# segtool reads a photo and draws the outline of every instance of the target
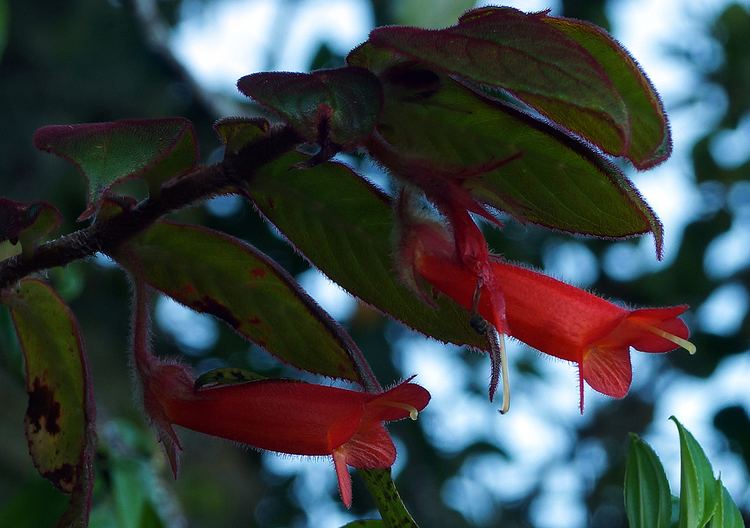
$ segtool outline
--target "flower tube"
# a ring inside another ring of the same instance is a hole
[[[414,420],[429,401],[430,395],[424,388],[408,380],[382,393],[368,393],[290,380],[265,380],[195,389],[193,377],[184,366],[164,363],[152,357],[143,377],[144,404],[163,440],[171,439],[178,451],[181,445],[171,425],[178,425],[203,433],[239,442],[256,448],[290,454],[314,456],[332,456],[338,480],[342,501],[349,508],[352,500],[351,481],[347,466],[366,469],[387,468],[395,461],[396,449],[383,423],[410,417]],[[175,471],[175,457],[170,456]],[[168,440],[165,445],[169,453]]]
[[[482,286],[483,290],[502,287],[508,334],[544,353],[576,363],[579,368],[580,408],[583,412],[583,381],[596,390],[617,399],[627,395],[632,379],[632,372],[629,348],[634,348],[643,352],[662,353],[681,347],[694,354],[695,346],[688,341],[689,329],[678,316],[687,310],[687,305],[662,308],[628,309],[538,272],[506,262],[494,255],[489,255],[491,282]],[[414,274],[467,309],[476,311],[490,322],[497,312],[490,295],[482,293],[477,303],[475,273],[463,265],[452,250],[448,237],[436,222],[423,222],[412,227],[411,263]]]

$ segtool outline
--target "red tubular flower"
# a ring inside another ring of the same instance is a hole
[[[401,232],[398,251],[400,262],[399,269],[403,280],[422,296],[429,304],[432,300],[422,292],[416,277],[427,278],[417,264],[424,254],[431,254],[450,263],[464,272],[467,282],[463,285],[471,290],[470,302],[467,308],[482,315],[489,324],[480,323],[486,328],[480,331],[488,338],[488,350],[491,363],[491,375],[488,393],[492,402],[502,373],[503,381],[503,399],[501,414],[509,410],[509,388],[503,336],[507,331],[507,326],[503,293],[491,270],[490,256],[485,239],[462,202],[448,199],[436,202],[452,229],[452,236],[438,223],[416,217],[414,199],[408,189],[402,189],[396,207]],[[480,303],[484,311],[478,310]]]
[[[659,308],[629,310],[582,290],[537,272],[497,260],[493,261],[493,274],[503,285],[508,305],[507,314],[512,336],[543,352],[579,364],[580,406],[583,411],[583,379],[598,392],[617,398],[627,395],[632,379],[629,347],[651,353],[666,353],[681,346],[693,354],[696,347],[688,341],[689,331],[685,323],[677,317],[688,309],[687,305]]]
[[[290,454],[333,457],[342,501],[349,508],[352,500],[351,479],[346,466],[368,469],[391,467],[397,452],[383,424],[411,416],[413,420],[429,401],[430,395],[425,389],[408,380],[383,393],[369,393],[288,380],[266,380],[196,389],[193,378],[184,366],[162,363],[152,357],[143,375],[144,405],[159,431],[169,454],[170,447],[180,449],[179,442],[171,426],[175,424],[200,432],[243,443],[256,448]],[[170,455],[174,471],[176,458]]]
[[[508,334],[545,353],[576,363],[579,367],[580,407],[583,412],[583,380],[599,392],[617,398],[627,395],[632,379],[629,347],[643,352],[662,353],[681,347],[694,354],[695,346],[688,341],[689,331],[684,322],[677,317],[689,308],[685,305],[672,307],[630,310],[607,301],[588,292],[526,268],[510,264],[490,255],[491,274],[494,281],[482,290],[501,285],[505,303]],[[414,272],[440,291],[468,309],[473,309],[476,278],[453,254],[445,236],[440,234],[440,224],[422,223],[413,234],[423,242],[416,244],[412,260]],[[477,307],[479,313],[491,322],[495,310],[490,296],[483,293]]]

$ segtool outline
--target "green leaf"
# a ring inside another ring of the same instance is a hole
[[[26,388],[29,395],[29,402],[25,418],[25,430],[32,459],[39,473],[62,491],[72,495],[70,505],[61,523],[85,523],[88,517],[91,489],[93,483],[92,470],[94,446],[94,407],[83,345],[77,323],[71,311],[48,285],[36,279],[23,279],[15,291],[7,291],[2,294],[2,302],[9,307],[26,363]]]
[[[25,255],[31,255],[39,242],[52,232],[59,228],[62,220],[62,215],[56,207],[45,201],[39,201],[25,204],[0,197],[0,242],[9,241],[14,244],[20,241]]]
[[[550,17],[545,16],[542,21],[560,31],[586,49],[604,69],[625,103],[630,124],[630,137],[624,154],[638,169],[645,169],[657,164],[668,158],[671,152],[671,138],[665,111],[657,93],[641,68],[623,47],[601,28],[588,22],[573,19]]]
[[[268,378],[250,370],[231,367],[221,368],[211,370],[200,375],[195,381],[194,386],[195,390],[208,386],[242,383],[252,381],[264,380]]]
[[[342,528],[385,528],[386,526],[382,520],[356,520],[358,521],[353,521],[341,527]]]
[[[10,312],[9,310],[0,309],[0,352],[0,369],[4,370],[7,376],[15,383],[22,384],[25,378],[23,354],[20,348]]]
[[[658,219],[621,171],[581,143],[505,104],[483,98],[450,78],[419,67],[399,64],[380,53],[361,46],[351,58],[359,63],[370,63],[380,69],[386,97],[378,128],[396,162],[370,147],[373,155],[396,172],[399,164],[419,167],[420,179],[448,178],[465,188],[480,202],[507,212],[519,220],[567,232],[607,238],[624,238],[650,231],[654,234],[658,256],[662,249],[662,227]]]
[[[36,528],[54,526],[57,521],[66,508],[67,497],[61,494],[41,478],[36,478],[27,482],[14,484],[14,488],[9,496],[3,498],[2,506],[0,506],[0,526],[16,528]]]
[[[156,528],[164,526],[161,520],[154,510],[151,497],[148,492],[154,492],[153,485],[149,486],[149,479],[153,480],[153,476],[148,474],[151,470],[144,462],[133,458],[113,457],[110,461],[110,470],[113,496],[118,528]]]
[[[334,144],[349,148],[362,142],[373,132],[382,101],[380,84],[375,76],[368,71],[358,68],[347,67],[338,69],[320,70],[310,73],[264,72],[242,77],[238,82],[239,90],[279,115],[308,141],[321,143],[329,138]]]
[[[378,46],[385,47],[444,72],[475,82],[506,90],[562,126],[579,134],[611,154],[626,155],[630,134],[630,121],[624,101],[602,66],[583,46],[546,23],[546,12],[527,14],[515,9],[505,7],[480,9],[466,13],[455,26],[437,31],[395,26],[377,28],[370,35],[370,42]]]
[[[268,131],[270,127],[268,121],[262,118],[229,117],[218,120],[214,124],[214,129],[221,142],[226,146],[227,153],[232,154],[236,154],[245,146],[264,136]]]
[[[692,435],[673,415],[671,418],[678,428],[680,441],[681,466],[680,510],[679,528],[700,528],[706,525],[714,513],[719,498],[717,492],[716,482],[711,465],[702,448]]]
[[[404,504],[396,488],[391,476],[391,471],[389,467],[388,469],[380,469],[358,470],[375,502],[383,520],[381,524],[388,527],[409,528],[418,528],[417,523],[413,519]]]
[[[745,526],[741,513],[724,485],[719,477],[716,481],[716,487],[718,499],[715,512],[709,524],[710,528],[744,528]]]
[[[37,130],[34,136],[34,144],[38,149],[50,152],[67,160],[76,166],[89,182],[88,208],[79,216],[80,221],[95,214],[101,196],[118,184],[128,179],[140,178],[146,181],[152,194],[157,194],[161,185],[166,181],[187,172],[195,166],[198,160],[198,148],[192,123],[184,118],[125,120],[101,123],[45,126]]]
[[[329,162],[307,169],[295,168],[307,160],[307,156],[292,152],[260,168],[249,182],[247,189],[259,211],[284,234],[297,249],[325,274],[349,292],[418,331],[440,340],[460,344],[467,344],[481,348],[486,347],[486,341],[470,327],[468,312],[443,295],[437,300],[435,308],[428,306],[418,299],[412,291],[398,281],[392,258],[394,229],[394,221],[389,198],[343,164]]]
[[[225,321],[240,334],[282,360],[298,368],[323,375],[361,381],[350,353],[355,346],[351,339],[297,284],[291,276],[267,256],[252,246],[222,233],[197,226],[160,222],[131,239],[112,255],[122,265],[140,275],[152,286],[192,309],[209,313]]]
[[[625,483],[625,506],[630,528],[660,528],[670,526],[671,519],[672,501],[668,482],[663,468],[657,456],[650,446],[636,435],[631,433],[630,438],[630,446],[626,464]]]
[[[21,254],[21,248],[19,244],[13,245],[10,241],[6,241],[0,242],[0,261],[13,257],[17,255]]]
[[[98,456],[106,470],[105,477],[97,482],[96,504],[91,516],[91,526],[101,528],[109,527],[124,528],[156,528],[172,525],[165,521],[169,518],[175,520],[174,514],[180,510],[170,488],[165,486],[158,475],[164,463],[161,453],[151,434],[124,420],[110,420],[102,433]],[[179,525],[179,514],[177,520]]]
[[[29,210],[34,219],[32,223],[25,229],[21,231],[19,238],[23,251],[24,255],[31,256],[34,252],[38,244],[46,239],[50,234],[56,232],[62,221],[62,215],[56,207],[46,202],[35,202],[30,205]]]

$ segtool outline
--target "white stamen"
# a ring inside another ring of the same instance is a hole
[[[510,392],[509,375],[505,345],[504,336],[503,334],[498,334],[499,345],[500,349],[500,355],[502,378],[503,394],[502,405],[500,411],[501,414],[505,414],[509,411],[510,405]]]
[[[689,341],[680,337],[667,332],[659,328],[653,326],[647,325],[641,325],[646,329],[651,332],[667,340],[672,342],[688,351],[691,355],[695,354],[697,350],[695,345]]]
[[[504,415],[509,411],[510,405],[510,394],[509,373],[507,363],[507,358],[504,338],[504,334],[498,332],[496,328],[492,325],[488,325],[487,334],[490,342],[490,346],[498,352],[501,371],[503,393],[502,398],[502,404],[499,412]]]
[[[382,405],[390,407],[399,408],[405,410],[409,412],[409,416],[411,420],[415,421],[418,419],[419,411],[414,407],[410,405],[404,403],[398,402],[385,401],[383,402],[378,402]]]

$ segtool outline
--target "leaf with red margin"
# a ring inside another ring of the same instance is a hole
[[[479,348],[487,347],[486,340],[472,329],[468,312],[443,295],[436,299],[433,306],[429,306],[414,295],[413,291],[400,282],[393,261],[395,223],[390,198],[343,164],[327,162],[308,169],[299,169],[309,157],[296,152],[291,152],[260,168],[248,182],[247,190],[256,207],[314,265],[348,292],[419,332],[445,342],[470,345]]]
[[[462,17],[457,25],[439,31],[397,26],[377,28],[370,35],[369,41],[377,46],[389,48],[438,70],[474,82],[506,90],[563,127],[580,135],[613,155],[627,155],[631,136],[630,117],[622,96],[608,75],[608,70],[579,42],[545,22],[547,13],[524,13],[511,7],[472,10]]]
[[[20,240],[23,245],[34,247],[38,241],[57,229],[61,225],[62,215],[56,207],[45,201],[40,201],[29,203],[16,202],[5,198],[0,198],[0,243],[7,240],[15,244]]]
[[[303,291],[290,275],[270,258],[249,244],[225,234],[202,227],[161,221],[131,239],[112,254],[113,258],[142,278],[150,285],[196,311],[209,313],[225,321],[239,334],[262,347],[283,361],[303,370],[327,376],[360,382],[361,378],[351,354],[355,345],[342,328]]]
[[[557,29],[586,49],[604,69],[625,103],[630,123],[630,139],[627,150],[623,155],[627,158],[639,169],[646,169],[658,164],[668,158],[671,153],[671,136],[667,118],[660,98],[646,75],[637,63],[630,55],[614,38],[601,28],[588,22],[573,19],[544,16],[542,20],[547,24]]]
[[[482,97],[451,78],[367,44],[354,50],[347,60],[379,72],[385,95],[385,102],[378,125],[378,131],[398,164],[419,168],[422,186],[432,178],[443,178],[454,174],[452,182],[459,184],[480,202],[507,212],[519,220],[567,232],[607,238],[625,238],[650,231],[654,234],[657,256],[662,257],[663,231],[659,220],[631,183],[619,169],[581,142],[513,107]],[[371,153],[400,177],[393,160],[384,159],[374,142],[370,147]]]
[[[26,388],[29,395],[29,402],[25,419],[25,429],[31,456],[38,471],[64,493],[71,494],[70,506],[57,526],[87,526],[93,480],[93,460],[95,448],[95,410],[84,348],[77,322],[71,311],[48,285],[36,279],[23,279],[15,290],[2,292],[1,301],[9,307],[25,359],[26,367]]]
[[[363,142],[373,131],[382,102],[380,84],[375,76],[365,69],[346,67],[337,69],[319,70],[310,73],[266,72],[252,74],[241,78],[237,84],[240,91],[279,115],[309,142],[320,142],[328,139],[335,144],[345,148],[350,148]]]
[[[79,220],[87,219],[95,213],[101,196],[116,185],[128,179],[140,178],[146,181],[152,194],[158,193],[161,184],[194,168],[198,161],[198,148],[192,123],[184,118],[177,118],[124,120],[111,122],[67,125],[52,125],[39,128],[34,135],[34,144],[38,149],[52,153],[69,161],[87,178],[89,185],[88,207],[80,216]]]

